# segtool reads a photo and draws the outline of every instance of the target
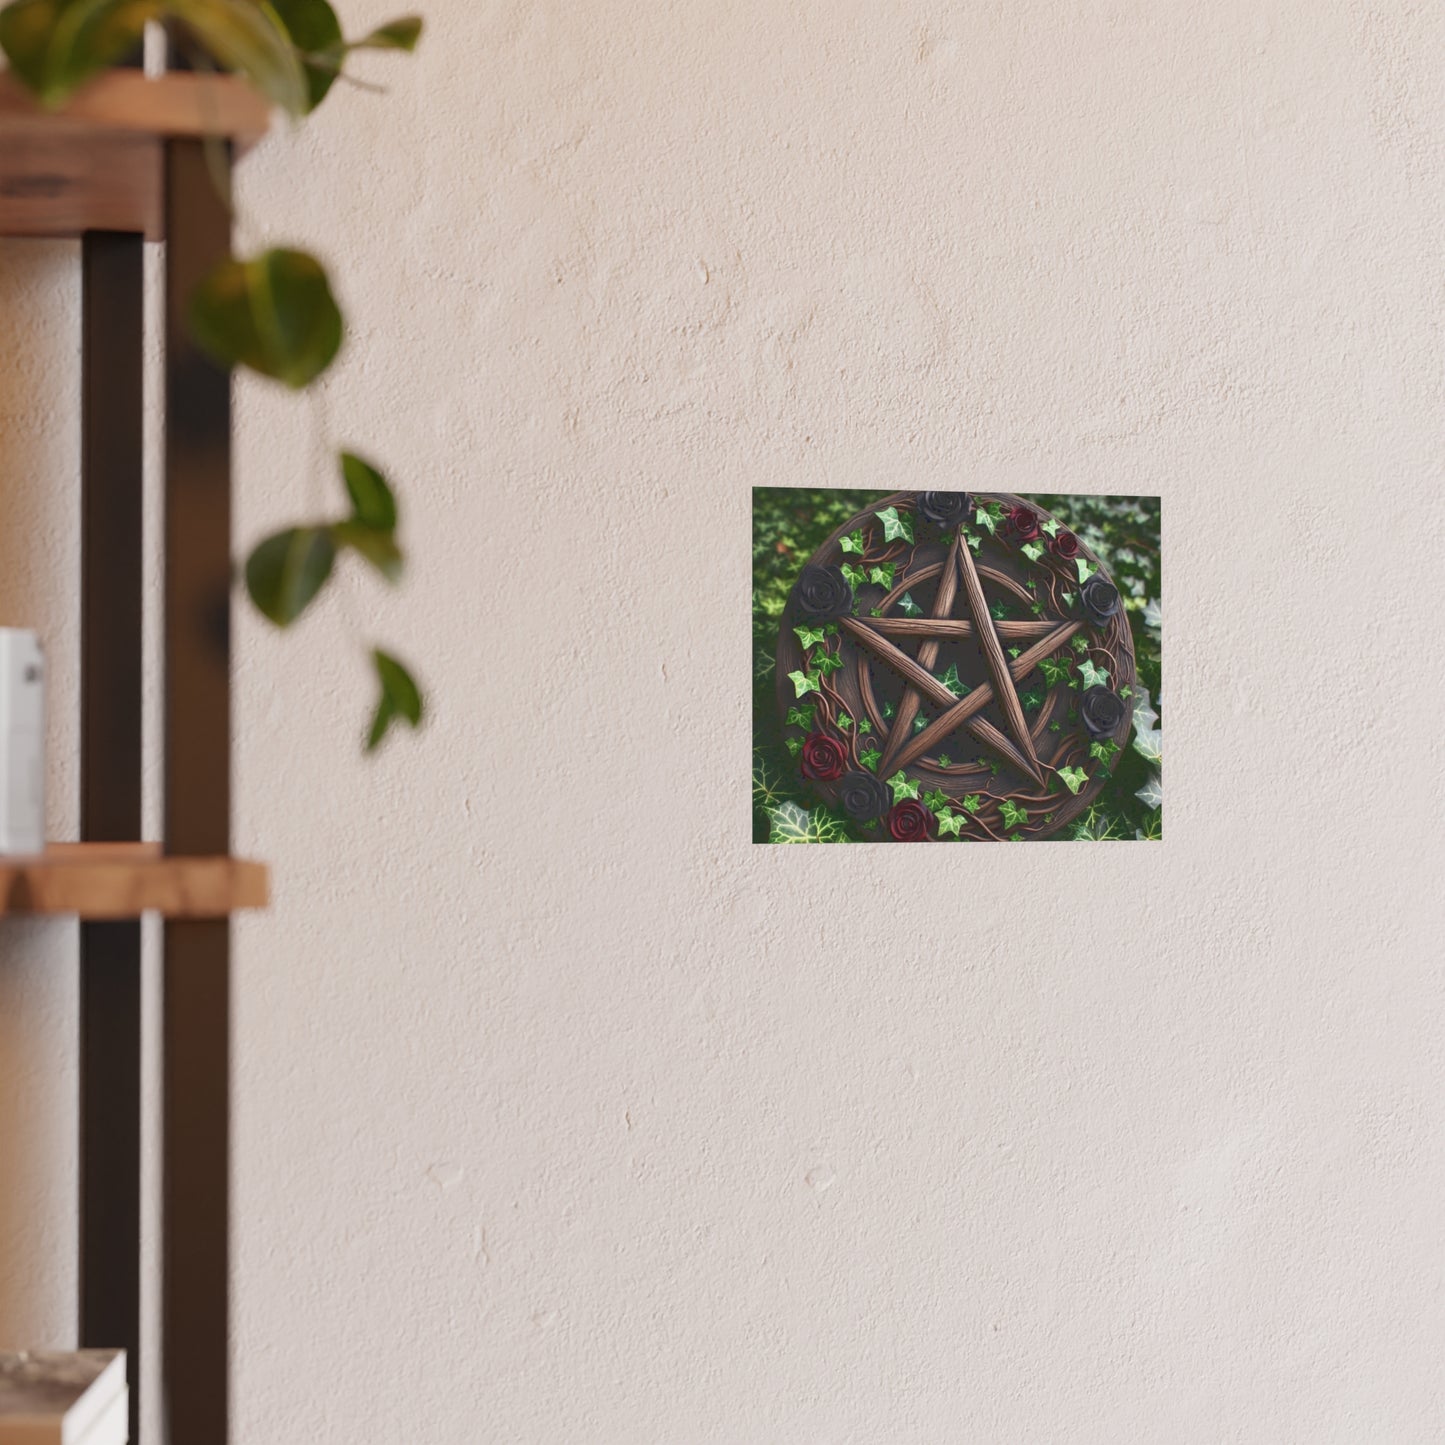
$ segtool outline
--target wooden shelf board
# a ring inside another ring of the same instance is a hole
[[[153,843],[50,844],[43,855],[27,858],[0,858],[0,917],[71,915],[93,920],[133,918],[151,910],[173,918],[218,918],[239,910],[265,907],[269,898],[268,869],[261,863],[237,858],[167,856]]]
[[[88,230],[138,231],[154,241],[164,237],[163,144],[167,138],[215,136],[230,140],[240,155],[268,131],[269,104],[244,82],[232,76],[176,73],[149,79],[140,71],[116,70],[98,77],[58,110],[42,109],[12,75],[0,73],[0,236],[78,237]]]

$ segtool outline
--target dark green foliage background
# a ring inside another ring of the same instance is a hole
[[[754,822],[754,842],[768,842],[771,833],[767,807],[789,801],[835,822],[838,836],[856,836],[846,819],[821,808],[784,745],[784,731],[776,700],[774,657],[779,621],[799,569],[835,528],[886,496],[885,492],[758,488],[753,491]],[[1073,530],[1101,559],[1120,589],[1132,628],[1139,684],[1155,712],[1160,714],[1161,636],[1158,607],[1145,611],[1162,597],[1160,551],[1160,502],[1158,498],[1032,494],[1026,498]],[[1145,805],[1136,795],[1160,769],[1142,756],[1132,742],[1119,758],[1113,776],[1094,805],[1063,837],[1095,841],[1162,837],[1162,809]]]

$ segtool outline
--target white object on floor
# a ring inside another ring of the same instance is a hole
[[[125,1352],[116,1350],[86,1350],[75,1352],[0,1352],[0,1445],[126,1445],[128,1434],[128,1396]]]
[[[31,630],[0,628],[0,738],[4,738],[0,759],[0,855],[27,855],[40,853],[44,847],[44,657],[37,635]]]

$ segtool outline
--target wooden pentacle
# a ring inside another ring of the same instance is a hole
[[[1062,522],[1015,495],[899,491],[846,522],[830,536],[798,574],[782,619],[777,652],[778,701],[786,723],[804,729],[797,765],[822,798],[852,816],[861,837],[887,841],[1043,839],[1059,832],[1095,801],[1129,736],[1135,678],[1133,643],[1120,595],[1099,560]]]

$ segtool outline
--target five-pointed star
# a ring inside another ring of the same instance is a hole
[[[864,647],[902,677],[906,686],[885,744],[877,775],[887,777],[938,747],[945,737],[961,727],[1024,774],[1043,784],[1043,775],[1015,685],[1080,628],[1081,622],[997,622],[991,616],[971,553],[960,532],[955,537],[946,561],[938,568],[924,568],[909,579],[915,583],[935,574],[939,579],[931,618],[841,618],[841,625]],[[942,638],[976,637],[992,680],[959,699],[932,674]],[[976,714],[997,695],[1012,738]],[[1009,664],[1000,635],[1036,638],[1040,640]],[[912,724],[924,697],[945,710],[918,733],[912,733]],[[889,635],[923,637],[916,661],[887,639]],[[951,617],[960,582],[970,621]]]

